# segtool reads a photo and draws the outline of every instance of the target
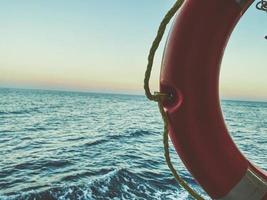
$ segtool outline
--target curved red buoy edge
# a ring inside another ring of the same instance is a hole
[[[256,200],[267,199],[267,174],[250,163],[239,150],[229,135],[224,121],[220,105],[219,90],[219,78],[220,66],[224,51],[226,45],[234,27],[248,7],[252,4],[253,0],[186,0],[183,5],[176,18],[167,42],[162,63],[160,82],[160,90],[164,93],[169,93],[174,96],[173,101],[164,101],[164,108],[168,116],[169,124],[169,134],[176,150],[188,169],[197,181],[213,199]]]

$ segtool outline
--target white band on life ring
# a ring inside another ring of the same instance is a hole
[[[250,169],[248,169],[245,175],[241,180],[225,197],[218,199],[219,200],[261,200],[267,192],[267,182],[262,179],[258,176]]]

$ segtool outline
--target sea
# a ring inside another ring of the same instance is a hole
[[[0,200],[92,200],[149,199],[154,200],[158,199],[169,200],[175,199],[188,200],[192,199],[185,190],[178,185],[165,163],[163,151],[162,135],[163,123],[156,104],[147,100],[144,96],[57,91],[21,89],[9,89],[1,88],[0,93]],[[243,153],[258,166],[267,171],[267,103],[263,102],[221,100],[221,105],[228,128],[234,140]],[[210,199],[196,182],[185,168],[171,145],[170,152],[175,167],[187,182],[206,199]]]

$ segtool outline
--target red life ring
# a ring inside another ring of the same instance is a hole
[[[229,135],[225,124],[220,106],[220,102],[218,89],[219,85],[219,77],[220,65],[226,44],[231,33],[237,22],[248,7],[252,4],[253,0],[186,0],[176,18],[167,42],[162,63],[162,67],[160,81],[160,91],[164,93],[171,93],[174,97],[172,101],[166,100],[163,104],[169,120],[169,134],[176,150],[188,169],[197,181],[213,199],[234,200],[254,200],[267,199],[267,173],[257,168],[250,163],[239,150]]]

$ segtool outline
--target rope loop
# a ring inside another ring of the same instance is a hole
[[[266,0],[262,0],[256,4],[256,8],[259,10],[266,11],[267,13],[267,1]]]
[[[189,186],[177,172],[172,164],[169,152],[169,148],[168,127],[168,117],[165,111],[164,110],[163,103],[166,99],[171,101],[172,95],[164,93],[159,92],[155,92],[152,96],[152,94],[149,87],[149,82],[151,74],[154,59],[156,51],[158,48],[166,29],[166,27],[170,21],[182,5],[184,1],[185,0],[177,0],[173,7],[168,11],[161,23],[158,30],[157,35],[153,42],[149,52],[147,68],[145,73],[144,86],[145,93],[147,97],[149,100],[158,102],[159,109],[164,123],[163,141],[164,147],[164,153],[166,162],[168,166],[176,180],[184,189],[188,191],[191,196],[198,200],[204,200],[200,195]]]
[[[256,7],[258,10],[265,11],[267,12],[267,0],[263,0],[259,1],[256,5]],[[263,38],[267,39],[267,35]]]
[[[166,27],[169,23],[172,18],[183,4],[184,0],[177,0],[175,4],[173,6],[167,13],[161,23],[158,30],[156,37],[153,42],[149,52],[147,68],[145,73],[144,86],[145,93],[147,97],[149,100],[159,102],[160,98],[156,95],[152,95],[152,94],[149,87],[149,82],[153,65],[155,55],[156,51],[158,48],[166,29]]]

